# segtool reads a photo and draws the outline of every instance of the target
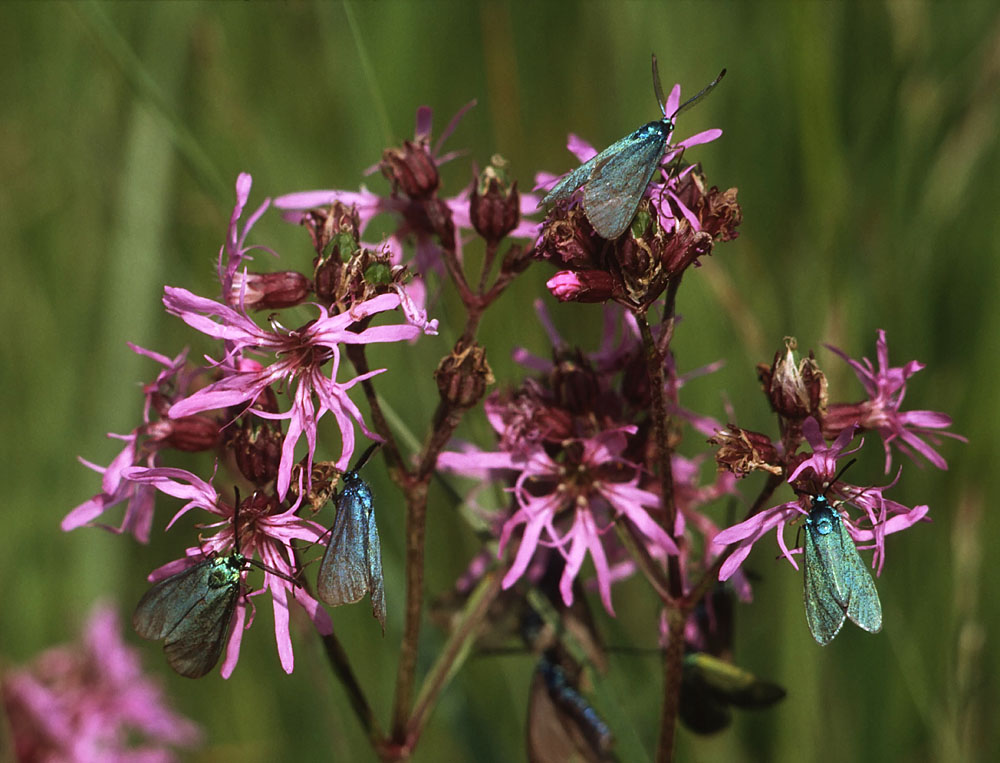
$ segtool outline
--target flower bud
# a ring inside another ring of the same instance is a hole
[[[430,230],[439,237],[443,246],[449,249],[455,248],[455,227],[452,212],[445,201],[440,199],[430,199],[423,203],[423,209]]]
[[[479,345],[463,346],[459,344],[451,354],[443,358],[435,372],[435,377],[441,398],[454,407],[460,409],[468,409],[478,403],[483,397],[488,386],[493,384],[495,380],[486,358],[485,349]]]
[[[339,202],[333,202],[329,208],[311,210],[304,215],[300,224],[307,228],[317,253],[322,258],[346,259],[358,248],[360,221],[360,216],[355,206],[347,206]]]
[[[739,478],[743,477],[755,470],[762,470],[778,475],[783,474],[778,452],[771,440],[764,434],[730,425],[727,429],[718,431],[707,442],[719,446],[716,456],[716,461],[720,469],[731,471]]]
[[[776,352],[774,362],[770,368],[763,365],[758,365],[758,376],[775,412],[788,419],[800,420],[812,415],[821,421],[825,415],[827,404],[827,383],[824,375],[811,355],[797,364],[794,351],[797,347],[796,339],[788,336],[785,340],[785,352]]]
[[[549,214],[534,251],[537,258],[576,268],[591,268],[602,265],[599,259],[599,245],[604,243],[592,235],[590,226],[580,206],[567,211],[563,205],[558,205]]]
[[[215,419],[203,415],[195,414],[174,419],[162,418],[143,427],[143,433],[156,443],[156,449],[167,447],[186,452],[199,452],[212,450],[220,440],[219,424]]]
[[[721,193],[714,185],[702,198],[697,206],[696,211],[703,230],[710,235],[717,241],[729,241],[737,238],[739,234],[736,228],[742,223],[742,210],[736,199],[738,189],[731,188]]]
[[[401,190],[410,199],[430,199],[437,189],[440,181],[436,165],[425,144],[406,140],[401,148],[385,149],[379,170],[391,182],[394,192]]]
[[[280,309],[297,305],[303,302],[311,291],[310,281],[303,275],[295,271],[282,271],[275,273],[249,273],[237,272],[233,274],[230,303],[248,310]]]
[[[281,451],[283,440],[280,429],[275,427],[270,423],[247,414],[239,426],[234,426],[228,442],[239,470],[248,481],[258,486],[264,486],[276,478],[281,457]]]
[[[613,296],[615,283],[613,277],[606,272],[597,270],[585,270],[583,271],[560,271],[546,282],[546,286],[555,297],[561,301],[598,302],[605,301]]]
[[[516,181],[509,185],[505,170],[506,161],[498,155],[494,155],[490,165],[482,172],[474,188],[470,201],[470,215],[473,227],[488,243],[496,243],[515,228],[520,218],[520,202]]]

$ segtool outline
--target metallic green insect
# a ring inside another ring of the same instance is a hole
[[[144,594],[133,615],[133,626],[139,636],[152,640],[165,639],[164,651],[169,665],[180,675],[191,678],[198,678],[210,672],[218,661],[227,639],[241,585],[241,576],[248,560],[239,552],[208,559],[158,582]]]
[[[851,537],[838,511],[824,495],[811,496],[811,509],[806,519],[804,558],[804,596],[807,622],[813,636],[819,644],[826,645],[838,634],[846,617],[863,629],[872,633],[880,632],[882,625],[882,612],[879,597],[870,573],[862,561]]]
[[[582,190],[582,200],[584,213],[594,229],[602,237],[610,241],[622,235],[632,221],[645,192],[667,148],[667,139],[673,130],[677,116],[700,101],[716,86],[726,73],[724,68],[716,79],[673,111],[670,115],[644,125],[616,142],[562,178],[540,202],[539,207],[570,198],[578,189]],[[654,86],[662,110],[663,98],[655,56],[652,57]]]

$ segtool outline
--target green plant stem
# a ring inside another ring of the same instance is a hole
[[[468,607],[461,620],[450,636],[436,662],[425,678],[409,719],[405,741],[408,749],[415,747],[433,707],[441,693],[463,662],[479,629],[491,606],[500,592],[502,579],[501,570],[496,569],[487,574],[470,598]]]
[[[384,735],[357,679],[345,650],[335,635],[331,634],[322,636],[323,644],[328,660],[348,695],[352,709],[373,745],[377,747]]]

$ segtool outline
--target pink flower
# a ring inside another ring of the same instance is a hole
[[[239,173],[236,184],[236,202],[232,214],[225,244],[220,248],[218,260],[218,274],[221,286],[221,295],[228,305],[239,305],[239,300],[234,298],[234,281],[241,266],[245,260],[251,259],[247,253],[254,249],[260,249],[276,256],[274,251],[261,246],[246,247],[246,240],[251,229],[264,213],[270,204],[270,199],[266,199],[250,216],[240,233],[239,222],[249,197],[253,179],[249,173]]]
[[[208,419],[194,416],[172,420],[165,417],[166,410],[176,396],[185,394],[196,375],[186,368],[186,350],[172,359],[129,343],[132,350],[158,362],[165,367],[153,382],[144,387],[145,400],[142,424],[127,435],[108,434],[126,444],[106,468],[80,458],[81,463],[102,475],[102,491],[71,510],[60,525],[65,532],[90,524],[110,508],[120,503],[127,503],[120,527],[103,526],[114,533],[131,533],[141,542],[148,543],[153,516],[153,491],[145,486],[122,479],[122,470],[143,463],[151,467],[156,465],[159,451],[168,447],[191,451],[211,448],[218,439],[218,426]],[[153,410],[162,418],[153,420]]]
[[[462,473],[479,473],[483,470],[510,470],[516,474],[513,492],[516,508],[512,516],[504,523],[500,539],[501,555],[516,529],[523,525],[523,532],[514,562],[503,580],[503,588],[509,588],[525,573],[540,545],[556,548],[567,561],[560,582],[560,591],[567,606],[573,603],[573,583],[588,553],[593,560],[601,599],[608,612],[614,615],[610,591],[611,579],[603,538],[619,515],[628,519],[650,543],[669,553],[677,554],[677,546],[646,510],[659,507],[659,496],[639,488],[639,467],[621,456],[627,444],[626,434],[634,433],[634,429],[625,428],[566,443],[565,462],[555,462],[541,446],[526,446],[515,454],[466,451],[442,453],[438,466]]]
[[[258,553],[263,564],[290,578],[296,575],[297,569],[292,541],[297,539],[313,543],[325,534],[324,526],[296,516],[298,503],[283,511],[278,501],[258,493],[242,502],[239,513],[238,542],[234,535],[234,508],[223,501],[212,485],[185,470],[172,468],[136,468],[125,470],[124,478],[138,483],[151,485],[161,492],[188,501],[174,516],[167,528],[192,509],[199,508],[221,518],[222,529],[196,547],[187,548],[186,557],[166,564],[149,575],[151,582],[173,575],[211,555],[225,556],[235,550],[250,559]],[[290,674],[295,666],[289,630],[289,596],[302,605],[321,634],[332,634],[332,623],[327,612],[303,588],[293,585],[290,580],[264,571],[264,588],[249,595],[254,597],[269,589],[272,598],[278,654],[283,669]],[[241,596],[237,602],[235,618],[221,672],[225,679],[231,675],[237,663],[244,629],[250,627],[246,620],[248,599]]]
[[[873,564],[880,574],[884,565],[885,536],[907,528],[924,519],[929,511],[928,506],[920,505],[910,508],[885,498],[882,493],[895,483],[882,487],[859,487],[839,481],[830,483],[839,474],[838,461],[856,450],[845,449],[853,439],[853,429],[844,429],[832,445],[827,446],[816,420],[810,416],[803,422],[803,433],[812,448],[812,455],[802,461],[789,475],[787,481],[800,496],[796,500],[783,503],[760,512],[746,520],[723,530],[714,537],[713,544],[720,545],[738,544],[736,548],[720,568],[719,580],[725,581],[737,571],[757,541],[774,528],[782,555],[797,569],[797,565],[784,539],[784,526],[811,512],[811,496],[820,494],[841,499],[844,505],[853,505],[863,510],[864,516],[858,521],[842,515],[842,520],[855,541],[875,541]],[[861,527],[860,522],[867,522],[868,529]]]
[[[170,417],[181,417],[212,409],[252,405],[267,388],[286,386],[293,398],[291,408],[285,413],[269,413],[253,408],[253,413],[264,418],[288,420],[288,430],[284,440],[277,482],[279,497],[283,499],[289,488],[297,441],[304,435],[308,446],[306,474],[310,473],[316,446],[318,421],[328,412],[333,415],[341,432],[342,452],[336,468],[346,469],[355,446],[352,418],[369,438],[378,439],[365,425],[360,411],[346,393],[352,386],[387,370],[377,369],[342,383],[336,381],[341,355],[340,344],[363,344],[409,340],[419,335],[421,329],[411,325],[372,326],[358,331],[350,330],[355,324],[378,313],[394,309],[401,304],[398,294],[384,294],[356,305],[347,313],[332,316],[322,305],[315,305],[320,316],[299,330],[288,330],[273,320],[271,329],[261,328],[244,313],[221,303],[197,296],[186,290],[167,286],[163,302],[169,311],[199,331],[226,342],[228,353],[220,362],[223,378],[174,403],[169,410]],[[235,362],[237,358],[249,353],[266,354],[272,362],[268,365]],[[329,378],[322,368],[330,362]]]
[[[906,392],[906,382],[911,376],[924,368],[924,364],[914,360],[901,367],[889,366],[886,331],[879,329],[877,347],[878,370],[867,357],[856,361],[836,347],[826,345],[851,366],[868,395],[868,399],[855,404],[843,404],[831,405],[822,425],[827,436],[834,436],[844,428],[851,427],[877,431],[882,439],[885,452],[885,473],[889,472],[892,463],[890,445],[894,445],[902,453],[918,463],[918,453],[939,469],[947,469],[947,462],[924,437],[936,445],[943,435],[965,442],[966,438],[951,432],[940,431],[952,425],[952,419],[945,414],[928,410],[900,411]]]
[[[3,707],[7,714],[16,758],[23,761],[138,762],[149,763],[174,760],[170,746],[194,747],[200,743],[201,733],[194,723],[170,710],[161,688],[143,673],[137,651],[123,643],[118,616],[108,605],[95,606],[79,644],[52,647],[39,655],[31,666],[10,670],[2,679]]]

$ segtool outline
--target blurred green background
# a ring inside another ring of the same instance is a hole
[[[929,365],[910,385],[906,408],[947,411],[970,444],[944,443],[948,472],[906,464],[893,497],[906,504],[930,503],[934,522],[889,539],[887,565],[879,584],[887,625],[877,637],[848,625],[831,647],[818,648],[804,624],[800,576],[774,560],[775,546],[763,542],[749,562],[762,577],[753,606],[739,608],[738,662],[788,687],[788,699],[771,712],[741,715],[730,730],[708,740],[680,731],[679,760],[977,760],[998,749],[998,650],[986,648],[998,624],[989,554],[1000,527],[986,507],[996,457],[977,448],[997,439],[1000,264],[998,118],[1000,83],[1000,14],[995,3],[583,3],[377,2],[351,5],[290,3],[20,4],[0,6],[0,36],[8,63],[0,71],[0,221],[2,340],[4,519],[0,545],[0,658],[3,666],[24,663],[44,647],[72,639],[99,597],[116,601],[126,622],[151,569],[177,556],[190,537],[178,528],[145,547],[93,528],[60,533],[60,518],[99,488],[98,478],[74,459],[106,463],[118,447],[104,432],[126,432],[139,421],[140,387],[155,369],[125,348],[126,340],[172,355],[190,343],[194,356],[208,349],[160,306],[164,282],[214,295],[213,262],[226,231],[237,173],[254,174],[253,208],[265,197],[311,188],[355,188],[386,146],[412,136],[414,112],[423,103],[435,108],[435,136],[462,103],[479,99],[445,148],[469,151],[445,170],[445,193],[454,194],[497,151],[526,190],[536,170],[565,171],[576,164],[563,147],[569,130],[602,147],[658,115],[649,77],[649,52],[656,51],[666,88],[678,80],[692,94],[726,65],[729,75],[709,100],[682,118],[679,136],[718,125],[723,139],[696,150],[712,184],[738,187],[745,217],[740,236],[686,278],[677,309],[685,316],[674,344],[682,371],[725,357],[726,369],[685,389],[684,403],[720,417],[731,401],[742,425],[773,430],[755,382],[754,363],[770,360],[785,334],[816,350],[838,400],[859,399],[862,390],[823,342],[874,358],[875,329],[886,328],[894,366],[916,357]],[[370,759],[371,753],[307,626],[295,632],[297,671],[285,677],[276,661],[268,607],[261,607],[233,679],[188,681],[170,673],[156,644],[139,645],[181,710],[207,727],[209,743],[197,760]],[[443,695],[415,760],[521,760],[531,657],[475,657]],[[368,468],[379,500],[390,611],[387,638],[377,640],[367,606],[338,610],[335,623],[384,722],[388,717],[400,630],[402,518],[380,463]],[[551,269],[534,267],[486,320],[482,337],[499,380],[521,378],[509,355],[515,345],[546,353],[544,336],[526,306],[542,295],[566,336],[587,348],[597,347],[598,306],[555,306],[542,287]],[[409,426],[421,433],[436,398],[430,374],[453,338],[457,310],[444,304],[442,337],[376,353],[375,361],[393,368],[379,383]],[[653,750],[660,697],[655,657],[613,657],[612,683],[632,728],[615,730]],[[476,545],[443,493],[431,511],[429,591],[446,589]],[[651,592],[638,580],[614,591],[621,622],[608,629],[621,640],[653,644]],[[271,215],[257,225],[253,240],[308,260],[302,232]],[[884,481],[875,438],[854,482]],[[480,416],[462,434],[490,444]],[[440,636],[431,628],[423,644],[426,665]],[[695,436],[684,445],[689,455],[705,449]],[[379,176],[365,182],[384,193]]]

